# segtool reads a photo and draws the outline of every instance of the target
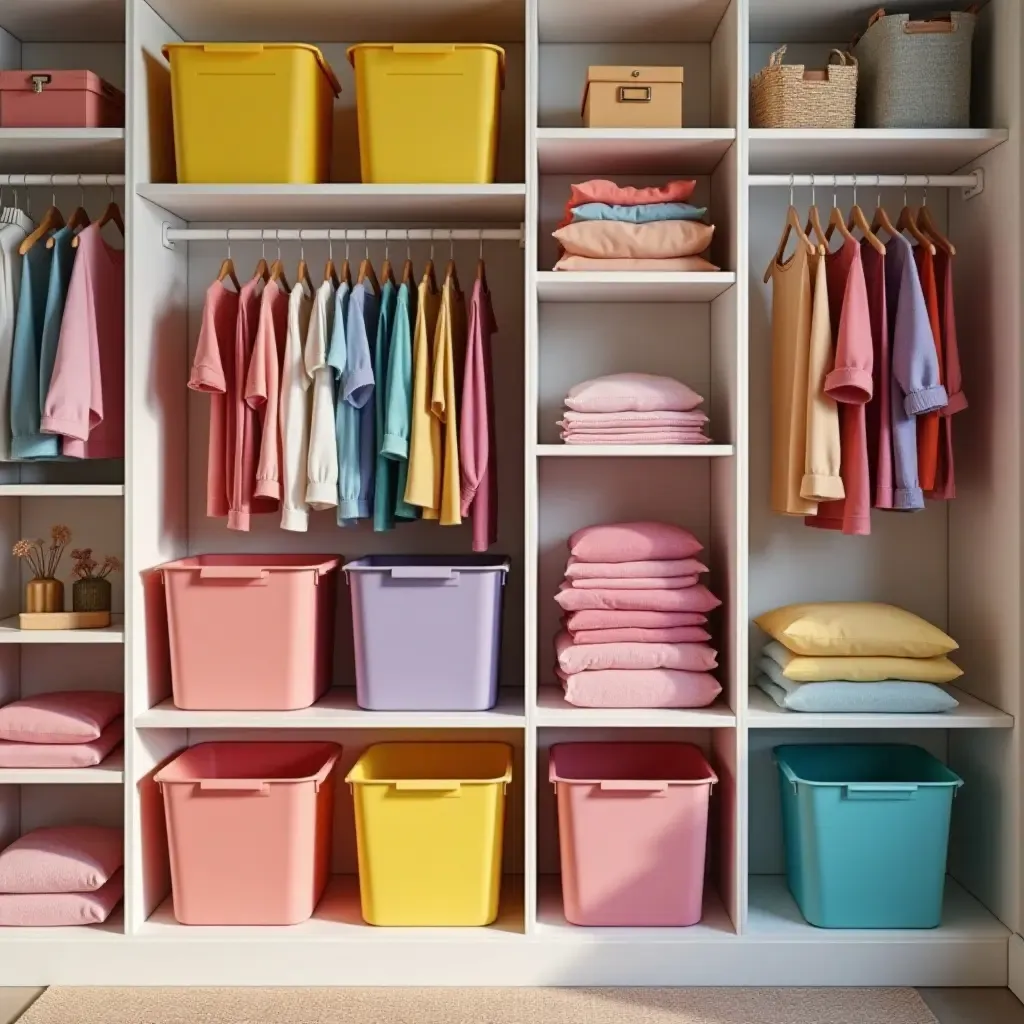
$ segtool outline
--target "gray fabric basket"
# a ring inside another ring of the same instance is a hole
[[[971,60],[976,16],[972,13],[951,12],[949,22],[915,22],[906,14],[885,16],[881,10],[872,19],[866,32],[856,43],[853,51],[860,65],[860,79],[857,102],[857,126],[868,128],[967,128],[970,122]],[[942,25],[949,26],[947,31],[936,31]]]

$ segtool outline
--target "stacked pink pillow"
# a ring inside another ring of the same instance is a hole
[[[707,615],[722,603],[698,581],[707,568],[696,557],[703,547],[693,534],[678,526],[657,522],[632,522],[585,527],[571,536],[565,578],[555,599],[565,613],[562,630],[556,637],[556,669],[569,703],[582,707],[639,708],[688,708],[709,706],[722,691],[712,672],[717,666],[717,651],[708,644]]]
[[[625,445],[704,444],[711,441],[705,432],[709,417],[697,408],[704,398],[681,382],[668,377],[639,373],[620,373],[585,381],[571,388],[565,400],[566,410],[558,424],[561,428],[561,440],[567,444],[588,445]]]
[[[123,897],[123,834],[120,829],[89,825],[77,825],[36,829],[16,840],[0,853],[0,926],[58,927],[103,923]]]
[[[70,691],[43,694],[15,701],[0,708],[0,768],[84,768],[100,764],[123,741],[123,696],[119,693],[100,691]]]

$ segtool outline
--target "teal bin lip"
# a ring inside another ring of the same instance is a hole
[[[964,785],[964,780],[922,747],[910,744],[865,744],[840,744],[788,744],[773,748],[773,759],[789,783],[795,787],[799,786],[855,788],[855,792],[894,793],[911,794],[920,788],[959,788]],[[814,778],[806,763],[813,754],[826,751],[833,755],[855,751],[869,750],[876,753],[886,752],[887,756],[907,759],[912,757],[938,777],[922,778],[924,770],[911,778],[894,771],[892,780],[853,778]],[[793,765],[793,760],[805,762],[801,765]]]

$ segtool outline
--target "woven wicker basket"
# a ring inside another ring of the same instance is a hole
[[[785,45],[772,53],[769,65],[756,75],[751,82],[751,126],[757,128],[854,128],[858,74],[857,61],[851,54],[837,50],[830,51],[830,62],[823,71],[805,72],[805,65],[783,65],[782,60],[786,50]]]

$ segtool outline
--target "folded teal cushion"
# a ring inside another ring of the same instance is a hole
[[[594,202],[583,204],[571,210],[572,220],[577,221],[587,221],[600,220],[642,223],[677,220],[700,221],[707,212],[707,208],[695,207],[685,203],[665,203],[643,204],[635,206],[612,205]]]
[[[826,713],[909,714],[943,713],[955,709],[959,703],[940,687],[927,683],[895,681],[873,682],[824,682],[795,684],[785,680],[791,689],[781,686],[762,673],[755,678],[756,685],[771,697],[780,707],[797,712]]]

